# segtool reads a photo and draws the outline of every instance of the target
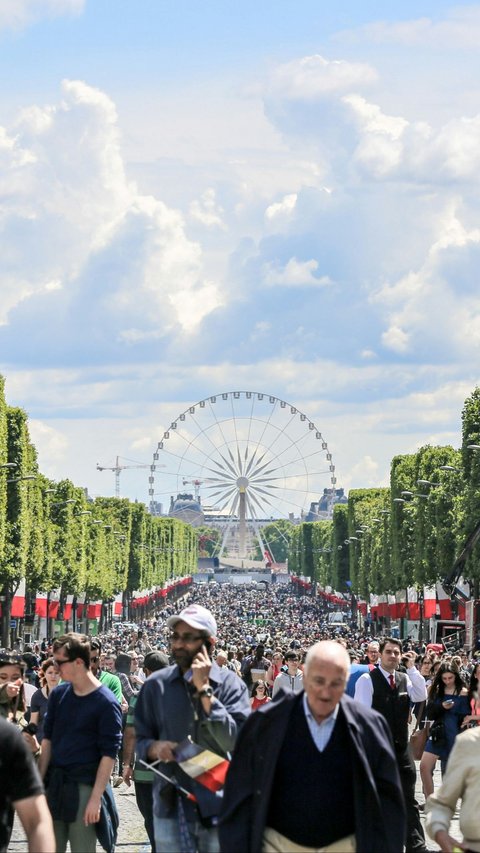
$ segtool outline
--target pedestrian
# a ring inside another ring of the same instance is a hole
[[[39,670],[40,688],[32,695],[31,706],[30,723],[37,726],[36,736],[39,743],[41,743],[43,736],[43,723],[48,704],[48,698],[51,691],[58,685],[60,678],[59,672],[55,665],[53,658],[47,658],[42,664]]]
[[[72,853],[95,853],[97,838],[97,823],[99,835],[108,826],[107,809],[114,824],[117,819],[112,792],[108,784],[121,739],[122,722],[120,705],[113,693],[94,676],[90,669],[90,646],[87,636],[70,632],[56,639],[53,644],[53,659],[61,675],[62,683],[52,691],[49,697],[39,767],[43,780],[48,772],[47,797],[54,823],[57,853],[63,853],[69,840]]]
[[[135,794],[138,807],[144,819],[144,823],[153,853],[156,853],[153,820],[153,801],[152,786],[154,779],[154,772],[135,761],[135,752],[136,736],[134,724],[134,713],[139,693],[131,697],[124,731],[123,748],[124,764],[123,779],[130,788],[132,777],[135,784]],[[166,654],[159,651],[154,650],[146,654],[144,661],[144,669],[145,679],[149,677],[152,673],[169,666],[169,660]]]
[[[405,826],[402,791],[390,733],[384,719],[373,711],[362,708],[344,693],[350,666],[349,656],[341,645],[332,641],[321,641],[310,647],[306,657],[302,693],[290,693],[256,711],[247,721],[240,734],[226,781],[220,825],[221,850],[225,853],[291,853],[295,851],[333,850],[363,853],[395,853],[402,850]]]
[[[201,853],[214,853],[219,850],[215,805],[218,797],[212,805],[213,810],[208,816],[201,814],[197,804],[179,794],[178,785],[190,792],[193,788],[190,777],[182,771],[175,761],[175,747],[189,737],[201,747],[205,747],[226,758],[234,748],[239,728],[250,713],[247,687],[238,676],[226,668],[220,669],[211,659],[217,635],[217,625],[212,613],[201,605],[191,604],[179,613],[168,618],[167,625],[172,631],[170,641],[174,664],[151,675],[142,687],[135,710],[136,745],[138,758],[151,762],[160,761],[157,769],[172,782],[156,776],[153,784],[155,845],[157,853],[170,853],[181,850],[186,841]]]
[[[279,691],[298,693],[303,689],[303,673],[300,667],[300,657],[298,652],[292,649],[287,652],[285,656],[285,663],[287,666],[287,672],[281,671],[274,681],[272,695],[273,699]]]
[[[422,853],[426,851],[425,840],[418,804],[415,798],[416,772],[415,764],[409,748],[409,729],[410,703],[426,701],[427,692],[424,679],[415,666],[416,652],[406,652],[404,656],[407,661],[405,673],[397,670],[402,655],[401,642],[395,638],[381,638],[379,649],[381,662],[367,673],[360,676],[355,687],[355,700],[379,712],[386,719],[392,735],[401,780],[407,815],[406,853]]]
[[[268,693],[268,687],[265,681],[259,680],[254,683],[251,696],[250,702],[252,710],[255,710],[265,704],[266,704],[272,700]]]
[[[0,853],[6,853],[9,845],[15,810],[26,833],[29,853],[52,853],[56,848],[51,816],[46,801],[42,783],[30,751],[16,727],[4,719],[0,719]]]
[[[430,723],[429,734],[420,763],[420,770],[425,798],[434,792],[433,773],[437,760],[440,759],[442,775],[445,771],[447,761],[457,736],[460,732],[462,725],[470,710],[467,691],[457,667],[451,664],[442,663],[429,689],[426,716]]]
[[[455,850],[480,851],[480,727],[475,727],[459,735],[455,740],[442,781],[441,787],[428,798],[426,805],[426,827],[428,835],[438,844],[443,853],[451,853]],[[459,824],[464,839],[460,844],[450,833],[450,824],[456,809],[458,800],[461,800],[459,819]]]

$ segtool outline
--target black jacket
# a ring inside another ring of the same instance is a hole
[[[296,702],[302,702],[303,693],[286,695],[281,701],[266,704],[249,717],[240,733],[226,781],[219,829],[221,849],[225,853],[260,853],[278,755],[287,736],[291,714]],[[391,736],[384,718],[375,712],[355,702],[349,696],[342,696],[341,703],[351,740],[352,749],[357,853],[402,853],[405,833],[405,815],[402,791]]]

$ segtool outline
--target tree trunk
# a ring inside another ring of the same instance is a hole
[[[1,630],[1,644],[3,648],[10,648],[10,633],[11,611],[13,597],[11,588],[9,584],[5,584],[3,591],[2,609]]]

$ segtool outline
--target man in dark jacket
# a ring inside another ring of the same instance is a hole
[[[403,848],[405,821],[402,792],[390,733],[384,719],[374,711],[360,707],[344,693],[348,677],[350,660],[345,649],[334,641],[323,641],[314,645],[307,654],[304,675],[304,692],[265,705],[250,717],[240,733],[226,782],[220,825],[221,849],[227,853],[268,853],[290,851],[298,844],[303,849],[326,849],[335,844],[335,849],[360,853],[400,853]]]
[[[217,666],[210,658],[215,644],[217,628],[212,612],[197,604],[190,604],[180,614],[168,617],[167,624],[171,631],[171,650],[175,664],[153,673],[143,685],[135,708],[136,750],[138,759],[150,762],[160,762],[158,768],[163,778],[155,776],[153,784],[153,805],[155,846],[157,853],[193,849],[203,853],[212,853],[219,850],[216,824],[220,798],[211,794],[211,802],[200,801],[202,791],[196,791],[192,780],[176,762],[175,748],[189,737],[198,745],[226,758],[233,749],[239,729],[250,713],[250,705],[245,684],[234,672]],[[196,803],[179,795],[178,786],[192,794],[195,790]]]

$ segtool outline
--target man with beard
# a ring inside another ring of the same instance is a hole
[[[247,687],[238,676],[226,668],[220,668],[210,658],[215,644],[217,629],[216,621],[210,611],[197,604],[191,604],[179,614],[171,616],[166,623],[172,631],[170,639],[174,664],[151,675],[142,687],[135,710],[136,748],[138,758],[151,762],[161,761],[157,769],[172,782],[155,775],[153,786],[153,802],[155,845],[157,853],[164,853],[184,849],[186,843],[200,853],[214,853],[219,850],[216,805],[212,795],[207,814],[203,806],[183,797],[178,786],[187,791],[194,791],[192,780],[181,769],[175,761],[174,749],[182,741],[190,737],[193,742],[226,758],[234,747],[239,728],[250,713]]]

